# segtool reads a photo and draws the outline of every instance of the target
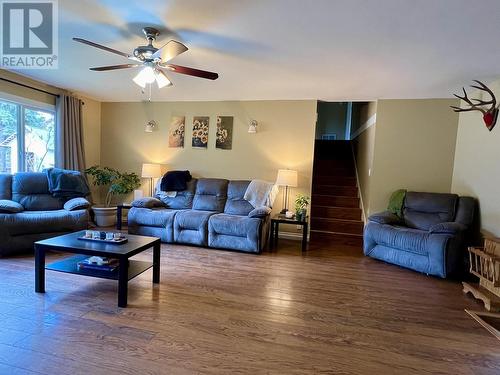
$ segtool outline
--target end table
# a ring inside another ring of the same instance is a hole
[[[289,224],[302,226],[302,252],[305,252],[307,249],[308,223],[308,217],[303,221],[299,221],[294,218],[287,218],[283,215],[275,215],[271,220],[271,229],[270,248],[273,249],[277,247],[278,241],[279,225],[280,223],[285,224]]]

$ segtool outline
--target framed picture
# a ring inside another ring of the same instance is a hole
[[[218,116],[217,119],[216,145],[216,148],[220,149],[231,150],[232,148],[233,123],[233,116]]]
[[[185,116],[172,116],[170,124],[169,133],[169,137],[168,141],[169,147],[175,148],[184,147],[185,131]]]
[[[205,116],[195,116],[193,118],[192,147],[199,148],[207,148],[208,144],[209,124],[209,117]]]

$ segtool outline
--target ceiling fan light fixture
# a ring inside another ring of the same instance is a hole
[[[153,68],[149,66],[145,66],[133,79],[134,82],[138,85],[143,88],[145,88],[147,84],[150,84],[154,82],[156,78],[154,69]]]
[[[172,83],[165,74],[160,70],[156,69],[155,68],[154,73],[159,90],[160,89],[164,87],[172,86]]]

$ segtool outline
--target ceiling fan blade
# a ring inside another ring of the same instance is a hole
[[[136,60],[137,59],[133,56],[123,52],[101,45],[85,39],[79,38],[73,38],[73,40],[93,47],[101,49],[105,51],[119,55],[127,58]]]
[[[140,64],[123,64],[121,65],[106,66],[89,68],[90,70],[95,71],[106,71],[123,69],[137,67],[142,65]]]
[[[161,66],[166,68],[174,72],[198,77],[212,80],[216,80],[218,78],[218,74],[214,72],[211,72],[197,69],[178,65],[170,64],[160,64]]]
[[[152,59],[159,58],[162,60],[163,64],[164,63],[170,60],[188,50],[188,48],[183,44],[174,40],[171,40],[167,43],[152,55]]]

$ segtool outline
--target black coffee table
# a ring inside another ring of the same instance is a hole
[[[153,271],[153,283],[158,284],[160,280],[160,247],[161,243],[159,238],[126,234],[128,242],[121,244],[112,244],[81,240],[77,238],[84,236],[85,230],[35,242],[34,246],[35,254],[35,291],[39,293],[45,293],[45,269],[49,270],[93,277],[107,279],[118,280],[118,307],[127,307],[127,297],[128,281],[152,267]],[[119,265],[117,269],[111,272],[98,270],[78,269],[77,263],[91,256],[99,256],[119,259]],[[45,253],[48,250],[79,254],[45,266]],[[153,248],[153,262],[149,262],[134,260],[129,260],[129,258],[151,247]]]

